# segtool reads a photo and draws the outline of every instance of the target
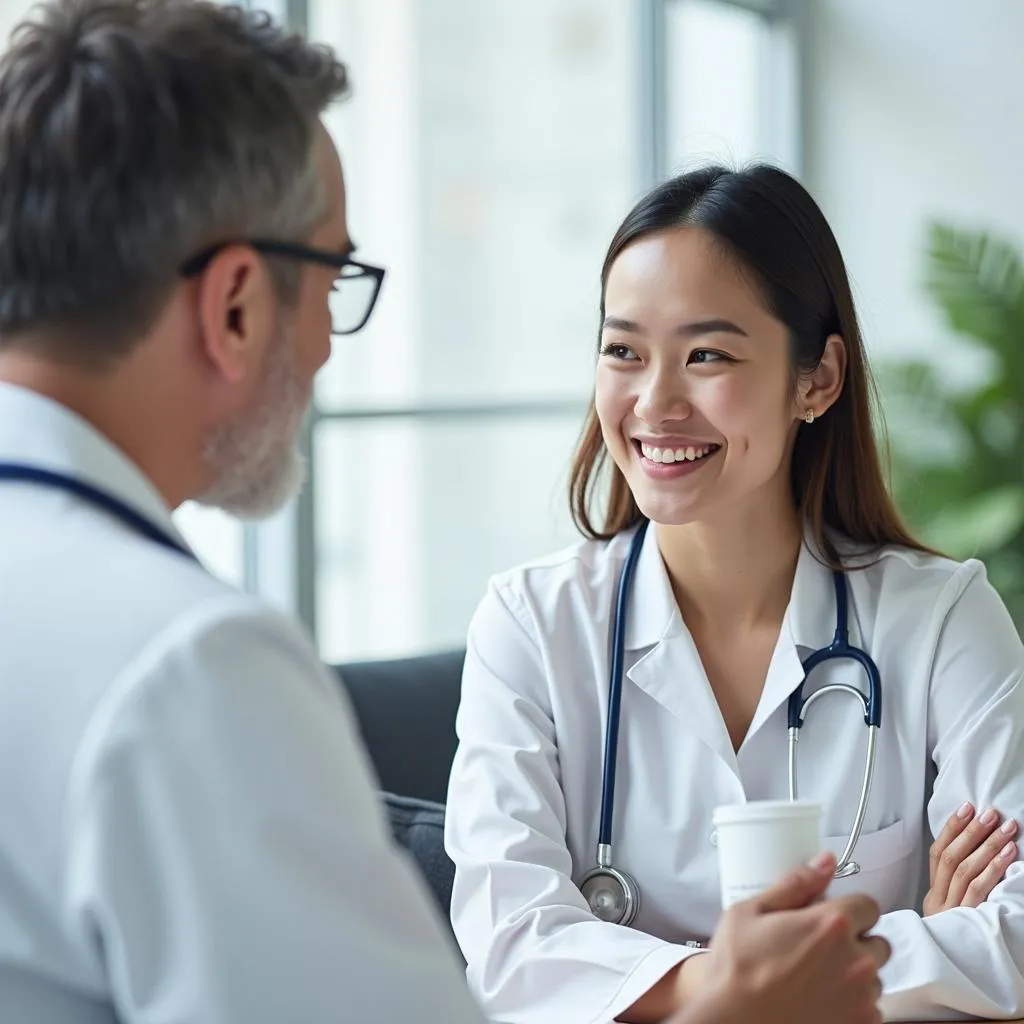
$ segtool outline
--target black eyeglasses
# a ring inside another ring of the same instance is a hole
[[[384,268],[354,260],[347,254],[291,243],[262,239],[248,239],[240,241],[220,243],[189,259],[180,268],[180,273],[187,277],[201,273],[221,250],[232,244],[247,245],[264,254],[307,261],[334,268],[339,272],[330,297],[332,321],[332,333],[340,335],[354,334],[365,326],[371,315],[379,295],[386,272]]]

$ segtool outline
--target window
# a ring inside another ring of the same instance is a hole
[[[312,428],[315,613],[320,650],[327,660],[391,656],[464,643],[467,623],[490,574],[573,541],[565,494],[567,471],[589,393],[596,338],[600,254],[636,191],[630,7],[619,0],[547,0],[499,6],[466,0],[310,0],[309,34],[337,46],[353,73],[353,99],[332,111],[328,120],[346,165],[350,229],[366,258],[389,266],[389,276],[374,319],[362,334],[339,341],[317,387],[318,412]]]
[[[665,9],[667,158],[670,171],[710,160],[734,166],[758,159],[780,164],[793,171],[798,163],[797,102],[795,39],[790,24],[765,16],[763,3],[749,7],[712,0],[670,0]]]
[[[574,541],[565,495],[569,465],[590,390],[596,341],[600,260],[618,222],[642,190],[679,166],[709,158],[737,163],[759,155],[795,168],[798,154],[795,53],[789,27],[766,3],[711,0],[524,0],[514,5],[469,0],[266,0],[267,9],[337,48],[352,73],[353,95],[326,118],[344,162],[351,232],[363,258],[389,267],[375,316],[361,334],[339,339],[320,378],[309,428],[310,484],[297,503],[268,526],[244,529],[216,513],[188,508],[179,514],[189,537],[215,554],[215,569],[260,590],[307,620],[327,661],[399,656],[463,643],[470,616],[491,574]]]

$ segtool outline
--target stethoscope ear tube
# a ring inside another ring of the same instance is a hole
[[[861,791],[851,833],[843,852],[837,863],[835,878],[841,878],[856,874],[861,868],[851,857],[862,831],[872,784],[877,752],[877,735],[881,724],[882,690],[879,671],[872,658],[862,649],[850,645],[848,629],[848,599],[846,579],[844,573],[834,572],[833,578],[836,597],[837,621],[833,642],[827,647],[813,652],[803,663],[804,679],[790,697],[787,710],[788,724],[788,776],[790,801],[798,799],[797,754],[800,732],[809,709],[815,701],[831,693],[847,693],[857,699],[863,712],[863,719],[868,728],[868,742]],[[804,700],[803,687],[811,671],[824,662],[843,658],[854,660],[864,669],[868,683],[868,694],[849,684],[830,684],[822,687]]]
[[[617,762],[617,752],[622,683],[624,674],[624,656],[625,634],[630,586],[641,551],[649,521],[644,519],[639,525],[630,546],[619,582],[615,604],[611,644],[611,658],[602,779],[601,813],[598,843],[610,850],[613,822],[614,792]]]
[[[602,778],[601,812],[597,851],[597,865],[586,873],[579,886],[594,915],[607,922],[627,926],[633,921],[639,908],[640,890],[632,877],[614,867],[611,841],[613,822],[618,739],[622,683],[625,671],[624,664],[625,634],[630,586],[641,551],[649,521],[644,518],[638,526],[630,546],[619,581],[616,597],[611,640],[611,658]]]

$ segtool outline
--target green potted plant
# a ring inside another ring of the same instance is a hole
[[[1002,595],[1018,625],[1024,626],[1024,262],[1019,248],[991,234],[934,223],[929,226],[925,287],[964,346],[956,360],[915,360],[883,364],[880,376],[884,410],[889,429],[894,487],[898,504],[917,533],[927,542],[955,558],[975,556],[985,561],[991,580]]]

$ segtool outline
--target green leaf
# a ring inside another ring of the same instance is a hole
[[[1009,485],[981,494],[938,512],[923,528],[925,538],[932,545],[956,558],[980,556],[997,552],[1006,545],[1024,529],[1024,484]]]
[[[920,359],[911,359],[903,361],[885,360],[878,365],[879,385],[882,399],[885,404],[895,401],[915,401],[930,405],[943,403],[946,397],[945,390],[936,372],[936,368],[933,363]]]
[[[880,403],[888,439],[897,460],[901,457],[909,464],[946,464],[953,460],[959,462],[969,453],[970,441],[934,366],[922,360],[909,360],[901,363],[884,362],[878,372]]]
[[[1024,554],[1011,550],[1002,550],[987,560],[986,567],[989,580],[1005,599],[1011,599],[1019,603],[1024,603]]]
[[[963,230],[933,223],[930,227],[926,288],[944,314],[949,325],[967,340],[990,350],[1005,367],[1021,368],[1019,349],[1024,330],[1024,267],[1019,250],[1012,244],[987,233]]]

